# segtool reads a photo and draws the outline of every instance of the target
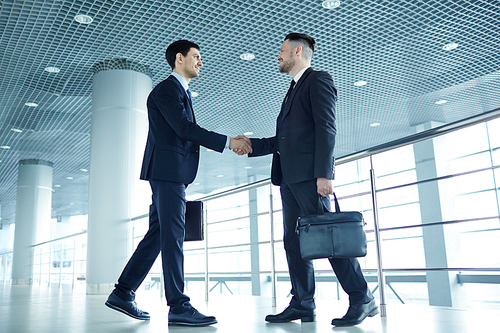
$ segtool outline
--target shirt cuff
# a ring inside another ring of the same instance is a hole
[[[230,142],[230,138],[231,137],[227,136],[226,144],[225,145],[225,149],[229,149]]]

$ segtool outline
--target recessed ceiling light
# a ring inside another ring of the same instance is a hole
[[[255,55],[250,53],[243,53],[245,54],[241,54],[240,57],[243,60],[253,60],[255,57]]]
[[[246,166],[245,169],[252,169],[252,167],[250,166]]]
[[[458,47],[458,44],[456,43],[450,43],[443,46],[443,48],[444,50],[449,51],[454,49]]]
[[[83,172],[88,172],[88,169],[82,168],[79,170]]]
[[[439,105],[447,103],[447,100],[439,100],[434,103],[438,105]]]
[[[36,103],[30,102],[26,102],[25,105],[29,107],[36,107],[39,105]]]
[[[209,149],[207,147],[206,151],[208,152],[212,152],[215,150]]]
[[[18,133],[22,133],[22,130],[17,128],[11,128],[11,131]]]
[[[358,87],[366,85],[368,83],[365,81],[358,81],[354,83],[354,86],[358,86]]]
[[[75,178],[72,177],[66,177],[66,179],[71,180]]]
[[[93,18],[87,15],[81,14],[77,15],[76,15],[74,19],[79,23],[84,24],[91,24],[93,22]]]
[[[222,175],[217,175],[217,178],[221,178],[225,176],[221,174]]]
[[[50,73],[59,73],[60,71],[60,69],[56,67],[46,67],[45,70],[46,71]]]
[[[341,1],[323,1],[322,6],[327,9],[333,9],[339,7],[341,3],[339,2]]]
[[[200,95],[196,92],[191,92],[191,97],[194,98],[199,96]]]
[[[370,124],[371,127],[375,127],[380,126],[380,123],[375,122],[375,123]]]
[[[251,135],[253,134],[253,132],[246,132],[242,134],[246,135],[244,136]]]
[[[54,187],[58,187],[57,188],[61,187],[61,185],[54,185]]]
[[[6,149],[6,150],[11,148],[11,147],[6,145],[2,145],[1,147],[0,145],[0,149]]]
[[[201,185],[199,184],[201,183],[197,182],[192,185],[196,186]]]

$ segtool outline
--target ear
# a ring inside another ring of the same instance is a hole
[[[301,54],[303,50],[302,46],[300,45],[299,44],[296,48],[295,53],[297,55]]]
[[[183,62],[184,57],[181,52],[178,52],[176,55],[176,63],[182,64]]]

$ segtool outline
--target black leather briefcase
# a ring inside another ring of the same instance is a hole
[[[335,212],[326,212],[321,215],[314,215],[298,218],[296,230],[299,238],[299,242],[301,257],[305,260],[324,258],[345,258],[364,257],[367,253],[367,247],[363,216],[360,212],[341,212],[337,199],[334,193]]]
[[[204,239],[203,220],[203,201],[186,201],[185,228],[185,241],[198,241]]]

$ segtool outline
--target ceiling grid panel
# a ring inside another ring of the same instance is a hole
[[[25,158],[42,158],[54,162],[54,183],[53,214],[85,214],[87,201],[88,173],[80,170],[89,168],[92,79],[92,66],[105,60],[122,58],[150,68],[154,87],[172,72],[164,57],[165,48],[176,39],[188,39],[200,44],[203,63],[199,77],[190,82],[191,90],[199,94],[192,99],[198,122],[208,129],[230,135],[252,132],[251,137],[274,136],[277,115],[291,78],[278,72],[279,49],[285,35],[293,31],[310,33],[318,42],[312,65],[315,69],[329,71],[338,89],[337,118],[338,133],[335,155],[339,157],[411,134],[411,126],[428,121],[451,122],[500,107],[500,2],[495,0],[425,0],[400,2],[387,0],[345,0],[335,9],[322,8],[322,0],[258,0],[254,1],[228,0],[101,0],[77,1],[7,0],[0,3],[0,146],[10,146],[0,149],[0,197],[2,223],[14,222],[18,160]],[[201,194],[247,182],[250,176],[255,180],[269,177],[271,157],[255,158],[238,157],[230,152],[219,154],[202,149],[197,185],[188,187],[188,194]],[[79,24],[74,17],[79,14],[93,17],[92,24]],[[253,53],[254,59],[249,61],[239,58],[244,53]],[[449,51],[442,48],[450,42],[459,46]],[[46,67],[57,67],[60,72],[47,72]],[[366,85],[354,86],[358,81],[366,81]],[[36,107],[25,106],[27,102],[37,103]],[[379,127],[369,127],[374,122],[380,123]],[[447,100],[445,104],[435,104],[440,100]]]

